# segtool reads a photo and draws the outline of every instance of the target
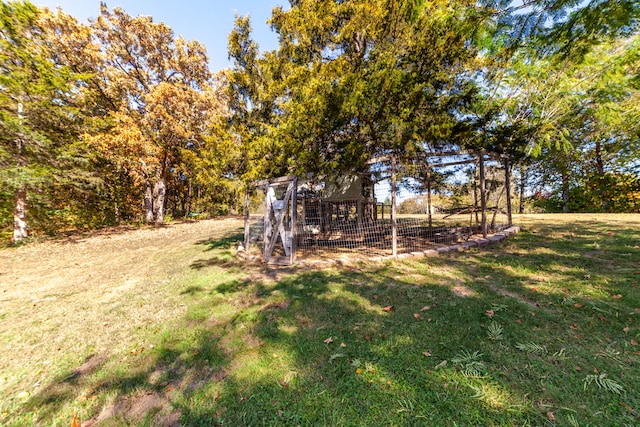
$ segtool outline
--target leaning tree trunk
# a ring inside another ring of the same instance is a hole
[[[15,196],[14,219],[14,228],[12,240],[12,244],[17,244],[28,237],[27,220],[26,222],[27,210],[27,193],[26,186],[24,186],[16,191]]]

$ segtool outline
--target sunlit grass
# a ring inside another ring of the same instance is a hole
[[[69,324],[67,308],[44,300],[36,313],[15,301],[16,310],[3,312],[3,319],[21,327],[5,327],[0,342],[3,349],[20,348],[28,363],[12,364],[8,350],[3,359],[0,423],[4,425],[69,425],[74,413],[84,421],[101,417],[110,425],[158,425],[172,420],[183,425],[501,425],[610,425],[633,426],[638,416],[640,380],[638,373],[639,310],[640,218],[629,216],[522,216],[523,232],[496,246],[440,257],[395,262],[356,263],[348,267],[272,269],[240,262],[230,252],[233,245],[225,232],[173,251],[170,269],[161,256],[160,276],[119,278],[111,286],[97,283],[77,299],[72,289],[49,288],[49,295],[66,295],[81,320]],[[40,342],[43,336],[52,337],[53,342]]]

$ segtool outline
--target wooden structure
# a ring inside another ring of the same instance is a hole
[[[289,265],[295,263],[296,259],[297,221],[297,176],[277,178],[257,183],[258,186],[264,186],[265,196],[264,228],[263,237],[263,259],[270,264]]]
[[[257,182],[256,186],[264,198],[264,210],[254,234],[250,233],[249,194],[245,200],[245,247],[248,251],[251,241],[261,244],[262,259],[269,264],[288,265],[295,263],[299,250],[307,255],[323,256],[338,252],[391,256],[423,250],[427,247],[462,242],[477,233],[487,234],[502,229],[505,223],[495,224],[496,214],[504,218],[505,212],[497,206],[488,206],[488,197],[492,190],[487,189],[487,181],[495,184],[497,167],[493,166],[493,179],[486,180],[486,161],[501,161],[502,157],[490,157],[483,151],[476,153],[447,152],[426,154],[423,159],[402,159],[392,155],[372,159],[369,163],[372,171],[362,175],[345,175],[320,185],[313,185],[293,176],[276,178]],[[434,169],[474,163],[479,176],[473,178],[473,204],[455,208],[448,214],[432,205],[431,173]],[[398,192],[407,188],[406,179],[413,176],[422,183],[421,191],[426,191],[426,209],[413,217],[408,217],[406,212],[398,216]],[[374,193],[375,174],[390,184],[390,217],[385,218],[383,205],[381,210],[382,218],[378,217],[379,206]],[[468,226],[456,219],[444,225],[442,220],[462,213],[470,216]],[[507,226],[511,226],[510,194],[507,190]],[[505,174],[504,181],[509,186],[509,164],[504,160]],[[487,212],[494,212],[490,224]],[[438,218],[438,225],[432,221],[435,214]]]

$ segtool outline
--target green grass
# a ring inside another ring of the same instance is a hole
[[[61,373],[24,399],[14,396],[2,403],[4,425],[69,425],[73,412],[85,420],[98,417],[105,407],[113,409],[113,416],[104,419],[104,425],[156,425],[172,418],[188,426],[324,425],[545,426],[636,426],[640,417],[640,327],[640,218],[636,216],[541,216],[517,218],[524,230],[502,244],[447,256],[378,263],[363,263],[320,270],[304,268],[276,269],[243,264],[230,255],[234,240],[227,237],[202,243],[198,261],[185,265],[183,273],[155,290],[184,307],[181,315],[160,324],[152,323],[138,328],[138,340],[108,354],[92,372],[74,374],[78,361],[70,354],[62,354],[51,362]],[[153,396],[155,405],[144,405],[144,396]]]

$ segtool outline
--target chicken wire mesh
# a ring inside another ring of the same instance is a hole
[[[255,189],[249,199],[248,231],[245,243],[254,255],[264,257],[268,262],[270,255],[281,261],[288,256],[287,245],[293,245],[294,257],[300,260],[386,257],[394,255],[394,240],[397,254],[419,252],[464,242],[482,233],[482,213],[477,163],[472,163],[451,171],[424,164],[403,164],[396,168],[396,231],[394,239],[392,216],[392,180],[390,168],[379,168],[359,177],[344,177],[319,183],[302,180],[298,181],[296,190],[297,204],[288,199],[287,206],[278,205],[278,212],[264,202],[270,187],[266,184]],[[504,184],[504,170],[498,162],[487,162],[485,166],[486,212],[487,231],[494,234],[508,227],[506,188]],[[283,202],[285,182],[275,185],[275,199]],[[266,254],[265,249],[274,233],[280,234],[274,238],[273,253]],[[290,228],[277,229],[279,213],[284,224],[291,224]],[[265,240],[265,223],[268,236]]]

